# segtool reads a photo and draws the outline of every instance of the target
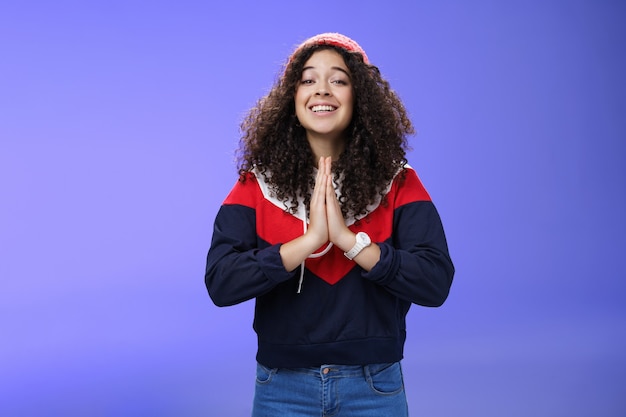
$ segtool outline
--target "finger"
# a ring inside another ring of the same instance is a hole
[[[341,235],[342,231],[346,228],[345,223],[339,202],[331,181],[331,177],[329,175],[326,190],[326,216],[328,227],[329,239],[332,241]]]
[[[325,174],[326,188],[326,199],[329,200],[337,200],[337,198],[332,180],[332,176],[331,174],[327,174],[326,176]]]
[[[311,197],[312,198],[311,202],[313,202],[324,198],[325,190],[325,176],[322,167],[322,158],[320,158],[318,171],[316,177],[313,193]]]
[[[318,165],[317,178],[322,178],[325,172],[324,168],[325,166],[325,162],[323,157],[320,157],[319,162],[318,160]]]
[[[315,236],[322,241],[328,241],[328,236],[327,216],[325,206],[327,182],[324,172],[323,159],[320,158],[315,184],[309,207],[309,226],[306,232]]]
[[[332,178],[329,174],[326,178],[326,189],[325,196],[327,216],[330,222],[330,216],[337,217],[342,217],[341,210],[339,203],[332,181]]]

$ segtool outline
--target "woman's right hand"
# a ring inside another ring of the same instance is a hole
[[[328,241],[329,237],[329,233],[326,206],[327,171],[327,165],[331,164],[331,158],[320,157],[314,189],[311,198],[309,213],[309,225],[306,234],[310,235],[316,242],[319,242],[318,248]]]

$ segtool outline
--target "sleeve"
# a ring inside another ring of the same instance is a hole
[[[449,293],[455,270],[449,254],[446,238],[440,217],[434,205],[415,174],[411,169],[403,185],[398,187],[396,201],[402,201],[399,206],[394,207],[393,225],[391,238],[379,244],[381,251],[381,258],[372,270],[363,273],[364,277],[384,287],[398,297],[419,305],[435,307],[442,305]],[[415,186],[418,190],[418,194],[425,197],[416,200],[407,199],[407,195],[415,194]]]
[[[205,276],[205,285],[212,300],[218,306],[227,306],[237,304],[268,292],[278,284],[294,277],[297,271],[288,272],[284,267],[279,252],[280,244],[261,247],[256,231],[256,215],[254,206],[250,206],[251,196],[257,186],[253,181],[237,183],[216,216],[211,244],[207,257]]]

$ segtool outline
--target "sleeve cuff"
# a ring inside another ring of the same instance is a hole
[[[378,243],[381,251],[379,260],[373,268],[368,272],[363,272],[362,276],[366,279],[381,285],[384,285],[393,279],[398,268],[398,262],[395,256],[395,250],[388,243]]]
[[[289,280],[295,276],[295,271],[290,272],[285,269],[279,252],[281,244],[276,244],[258,251],[257,258],[261,269],[268,279],[278,284],[279,283]]]

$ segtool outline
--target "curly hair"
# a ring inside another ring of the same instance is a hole
[[[376,66],[364,63],[362,55],[329,45],[314,45],[298,50],[286,65],[283,73],[267,95],[258,100],[240,125],[242,135],[238,152],[238,170],[241,181],[245,181],[246,174],[255,167],[263,176],[275,196],[285,204],[285,210],[294,213],[298,207],[297,198],[302,198],[308,210],[314,183],[314,169],[316,162],[306,137],[306,132],[296,118],[294,99],[304,65],[313,53],[322,49],[332,49],[341,54],[351,74],[354,97],[353,117],[347,129],[345,148],[338,160],[333,162],[333,170],[341,179],[341,193],[339,199],[344,216],[361,217],[367,215],[367,207],[382,198],[387,187],[396,174],[406,165],[407,136],[415,132],[403,104]]]

